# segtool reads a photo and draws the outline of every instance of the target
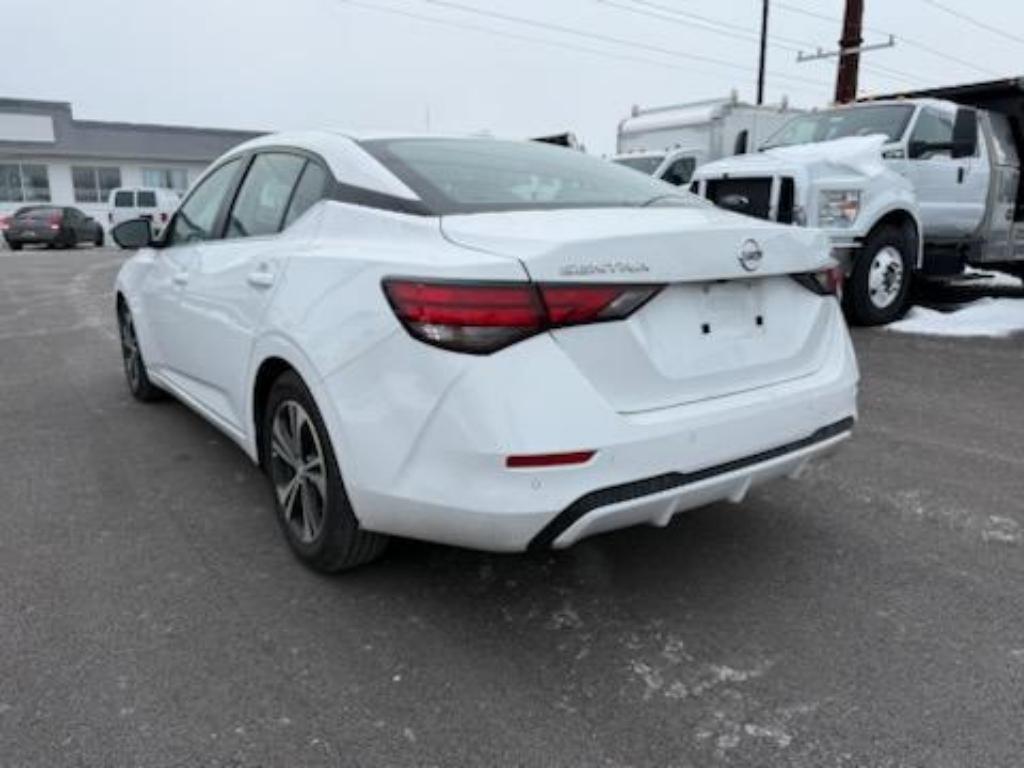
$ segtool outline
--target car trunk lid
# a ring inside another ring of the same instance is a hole
[[[445,237],[460,246],[519,259],[532,279],[539,282],[664,284],[659,294],[627,320],[556,329],[550,332],[591,384],[621,413],[636,413],[728,395],[810,375],[825,363],[828,326],[834,316],[826,299],[798,284],[790,275],[816,271],[831,265],[826,242],[818,233],[754,220],[707,207],[566,210],[444,216],[441,225]],[[760,260],[740,257],[759,250]]]

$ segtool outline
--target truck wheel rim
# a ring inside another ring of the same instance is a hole
[[[895,247],[885,246],[876,253],[869,267],[868,280],[868,289],[869,297],[873,305],[880,309],[889,308],[898,298],[902,290],[904,275],[903,262],[901,254]]]
[[[293,400],[286,400],[279,405],[272,420],[271,453],[272,476],[281,513],[292,534],[303,544],[311,544],[319,537],[323,524],[327,493],[326,484],[326,464],[318,435],[310,417],[301,404]]]

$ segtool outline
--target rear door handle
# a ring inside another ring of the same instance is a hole
[[[958,168],[958,173],[957,177],[958,183],[963,183],[965,177],[966,169],[962,166]]]
[[[189,273],[185,270],[180,270],[174,274],[172,279],[175,284],[181,286],[186,285],[189,281]]]
[[[274,274],[263,265],[259,269],[248,274],[247,280],[251,286],[258,288],[268,288],[272,286],[274,282]]]

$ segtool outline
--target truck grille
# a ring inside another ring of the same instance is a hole
[[[733,178],[709,179],[706,183],[706,197],[720,207],[739,213],[767,220],[771,217],[771,206],[773,178]],[[795,199],[795,185],[792,177],[780,177],[780,181],[776,220],[781,223],[792,224],[793,220]]]
[[[707,180],[707,198],[718,206],[735,212],[763,219],[769,218],[772,182],[771,178],[727,178]]]

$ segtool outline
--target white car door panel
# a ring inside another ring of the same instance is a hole
[[[251,163],[227,218],[224,239],[205,242],[198,249],[198,255],[180,304],[178,333],[188,342],[182,350],[182,372],[196,398],[224,421],[243,432],[247,428],[248,376],[251,351],[283,263],[280,230],[299,178],[307,162],[301,155],[276,152],[259,153]]]
[[[142,313],[144,334],[142,339],[147,365],[158,374],[168,372],[173,375],[180,363],[180,338],[176,332],[180,299],[196,257],[196,247],[192,245],[182,245],[177,247],[155,250],[153,262],[141,286]]]
[[[182,351],[181,373],[188,379],[187,386],[194,396],[226,422],[239,429],[245,426],[245,405],[248,393],[246,379],[252,347],[270,299],[282,263],[276,254],[276,238],[243,238],[204,243],[199,249],[198,257],[180,304],[178,335],[189,342]]]

